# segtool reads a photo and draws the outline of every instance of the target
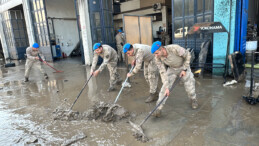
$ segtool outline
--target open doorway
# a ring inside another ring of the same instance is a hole
[[[2,20],[4,31],[5,39],[6,41],[10,59],[23,59],[25,58],[24,55],[26,53],[26,49],[29,45],[28,38],[24,16],[23,8],[22,5],[19,5],[15,7],[6,11],[2,14],[3,18],[3,22]]]
[[[82,53],[80,47],[79,35],[76,14],[74,1],[68,0],[46,0],[45,2],[48,24],[50,39],[50,44],[54,60],[57,59],[64,58],[69,56],[73,57],[77,56],[81,56]]]

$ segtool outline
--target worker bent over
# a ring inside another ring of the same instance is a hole
[[[195,90],[195,80],[191,71],[190,66],[190,62],[191,56],[188,50],[185,49],[178,45],[172,44],[173,45],[162,46],[160,41],[155,41],[157,42],[154,42],[151,48],[151,52],[156,55],[156,61],[162,80],[163,85],[161,89],[159,94],[159,98],[157,102],[157,105],[162,100],[164,96],[169,96],[169,90],[172,86],[175,80],[178,76],[182,77],[182,81],[184,82],[184,86],[189,98],[190,98],[192,108],[195,109],[198,107]],[[161,114],[161,110],[166,100],[164,100],[164,102],[159,106],[157,110],[153,115],[159,117]]]
[[[110,86],[108,90],[108,91],[112,91],[115,90],[114,86],[116,83],[121,81],[119,74],[117,72],[117,63],[118,59],[116,51],[110,46],[108,45],[102,45],[99,43],[95,43],[93,47],[94,53],[94,55],[91,70],[91,74],[94,74],[92,75],[97,76],[106,66],[107,65],[110,75]],[[98,56],[102,57],[103,58],[103,62],[100,66],[96,71],[94,71],[96,67],[98,60]]]
[[[31,46],[33,47],[28,47],[26,50],[27,60],[26,58],[25,71],[25,82],[28,82],[29,80],[29,76],[31,69],[33,65],[37,67],[41,72],[43,74],[44,74],[45,79],[48,79],[48,76],[42,66],[41,62],[46,63],[44,57],[39,49],[39,45],[36,43],[35,43]],[[40,59],[39,57],[40,55]]]
[[[150,87],[150,96],[144,101],[147,102],[147,103],[150,102],[157,100],[158,96],[157,95],[158,74],[158,69],[156,64],[154,55],[150,53],[151,48],[150,46],[141,44],[134,44],[132,45],[128,43],[124,45],[123,50],[128,56],[130,56],[134,57],[134,59],[132,63],[132,65],[135,65],[135,67],[132,73],[128,73],[127,76],[130,77],[136,74],[141,68],[143,60],[144,62],[144,76],[146,80]]]
[[[125,42],[125,40],[122,34],[122,30],[120,29],[119,28],[117,35],[115,36],[117,49],[118,53],[118,55],[119,61],[123,61],[124,63],[125,60],[123,52],[122,54],[123,50],[123,46]]]

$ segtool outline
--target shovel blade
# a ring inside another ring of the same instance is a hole
[[[142,130],[141,126],[138,125],[133,123],[134,122],[129,121],[130,125],[135,129],[132,129],[136,132],[141,134],[144,135],[143,128]]]

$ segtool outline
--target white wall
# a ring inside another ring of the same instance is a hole
[[[7,10],[19,5],[22,4],[22,0],[10,0],[0,5],[0,13],[1,13]]]
[[[73,0],[46,0],[46,3],[47,17],[55,18],[53,20],[55,32],[56,40],[57,42],[58,38],[60,42],[59,45],[61,46],[61,50],[68,56],[69,56],[79,41],[79,40],[76,17],[75,11],[74,2]],[[50,32],[50,33],[54,33],[52,31],[52,24],[49,20]],[[74,18],[69,20],[65,19],[59,19],[62,18]]]
[[[5,58],[9,58],[10,57],[8,51],[7,45],[5,37],[3,28],[2,23],[1,23],[0,24],[0,37],[3,51],[4,55]],[[2,15],[0,15],[0,22],[3,22],[2,21]]]
[[[84,53],[85,63],[87,65],[91,65],[93,56],[92,43],[91,31],[90,24],[89,10],[88,5],[88,0],[78,0],[80,18],[80,22],[82,30],[82,41],[84,49]]]
[[[31,15],[30,5],[29,4],[29,0],[23,0],[23,8],[24,16],[26,25],[27,35],[28,33],[28,38],[30,46],[35,42],[35,39],[33,27]]]

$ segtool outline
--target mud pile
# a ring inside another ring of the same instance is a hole
[[[80,113],[76,111],[57,109],[53,112],[54,121],[55,120],[68,121],[77,120],[81,120],[85,119],[92,120],[97,120],[99,119],[103,121],[104,122],[115,122],[122,119],[126,118],[130,116],[129,112],[124,108],[117,104],[113,104],[101,102],[97,102],[99,103],[94,104],[89,110],[84,113]]]
[[[100,119],[105,122],[114,122],[130,116],[129,112],[124,108],[117,104],[113,104],[101,102],[95,104],[94,105],[86,114],[88,119],[91,120],[95,120]]]
[[[132,127],[133,135],[138,141],[145,142],[149,141],[148,137],[145,135],[143,129],[142,130],[141,126],[137,125],[130,121],[129,122]]]
[[[77,111],[64,110],[60,109],[56,109],[53,113],[54,120],[68,121],[77,120],[81,120],[85,118],[85,115],[81,114]]]
[[[133,134],[134,137],[139,141],[143,142],[144,143],[149,141],[149,140],[146,136],[141,133],[135,131]]]

